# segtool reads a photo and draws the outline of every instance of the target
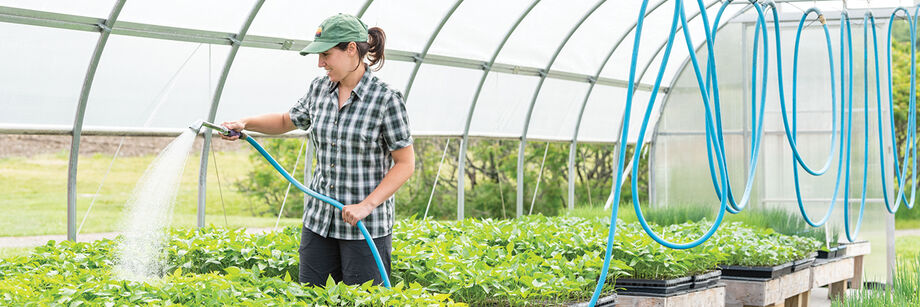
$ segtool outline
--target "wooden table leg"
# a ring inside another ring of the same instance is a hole
[[[863,277],[864,255],[854,256],[854,274],[851,280],[851,287],[854,289],[862,289],[863,285]]]
[[[807,291],[786,299],[784,305],[786,307],[808,307],[808,300],[810,295],[810,291]]]
[[[847,290],[847,285],[846,281],[838,281],[840,282],[836,282],[829,285],[829,297],[830,299],[834,299],[838,297],[842,298],[845,297]]]

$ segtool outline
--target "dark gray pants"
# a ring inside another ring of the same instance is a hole
[[[381,285],[383,281],[371,251],[365,240],[342,240],[323,237],[306,228],[302,228],[302,233],[299,251],[300,260],[299,269],[299,282],[307,284],[324,286],[329,275],[337,282],[343,282],[349,285],[361,284],[372,279],[374,284]],[[374,239],[377,248],[388,276],[390,275],[391,235]]]

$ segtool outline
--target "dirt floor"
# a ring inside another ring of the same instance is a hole
[[[80,155],[97,154],[110,155],[114,153],[123,138],[124,143],[118,156],[135,156],[153,154],[157,154],[176,138],[172,137],[132,137],[110,136],[85,136],[81,138],[80,149]],[[43,154],[56,154],[61,153],[66,154],[70,151],[72,137],[64,135],[0,135],[0,158],[18,156],[26,157]],[[240,141],[232,142],[216,139],[212,139],[211,148],[219,152],[245,150],[247,143]],[[199,137],[192,152],[199,151],[204,138]]]

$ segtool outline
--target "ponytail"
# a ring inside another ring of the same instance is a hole
[[[383,66],[385,58],[384,52],[386,36],[383,30],[378,27],[373,27],[368,30],[368,42],[355,42],[357,49],[359,59],[367,58],[369,62],[369,66],[377,66],[373,71],[379,71]],[[350,42],[342,42],[335,46],[337,48],[341,50],[346,50]]]
[[[384,53],[386,36],[383,30],[378,27],[373,27],[367,30],[369,36],[368,43],[369,47],[366,51],[370,66],[378,66],[373,70],[378,71],[383,67],[385,59],[385,55]]]

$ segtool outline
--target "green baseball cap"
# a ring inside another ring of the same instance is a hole
[[[321,53],[326,51],[340,43],[345,42],[367,42],[368,38],[368,28],[361,20],[354,16],[340,13],[325,19],[317,30],[313,41],[305,48],[300,51],[301,55]]]

